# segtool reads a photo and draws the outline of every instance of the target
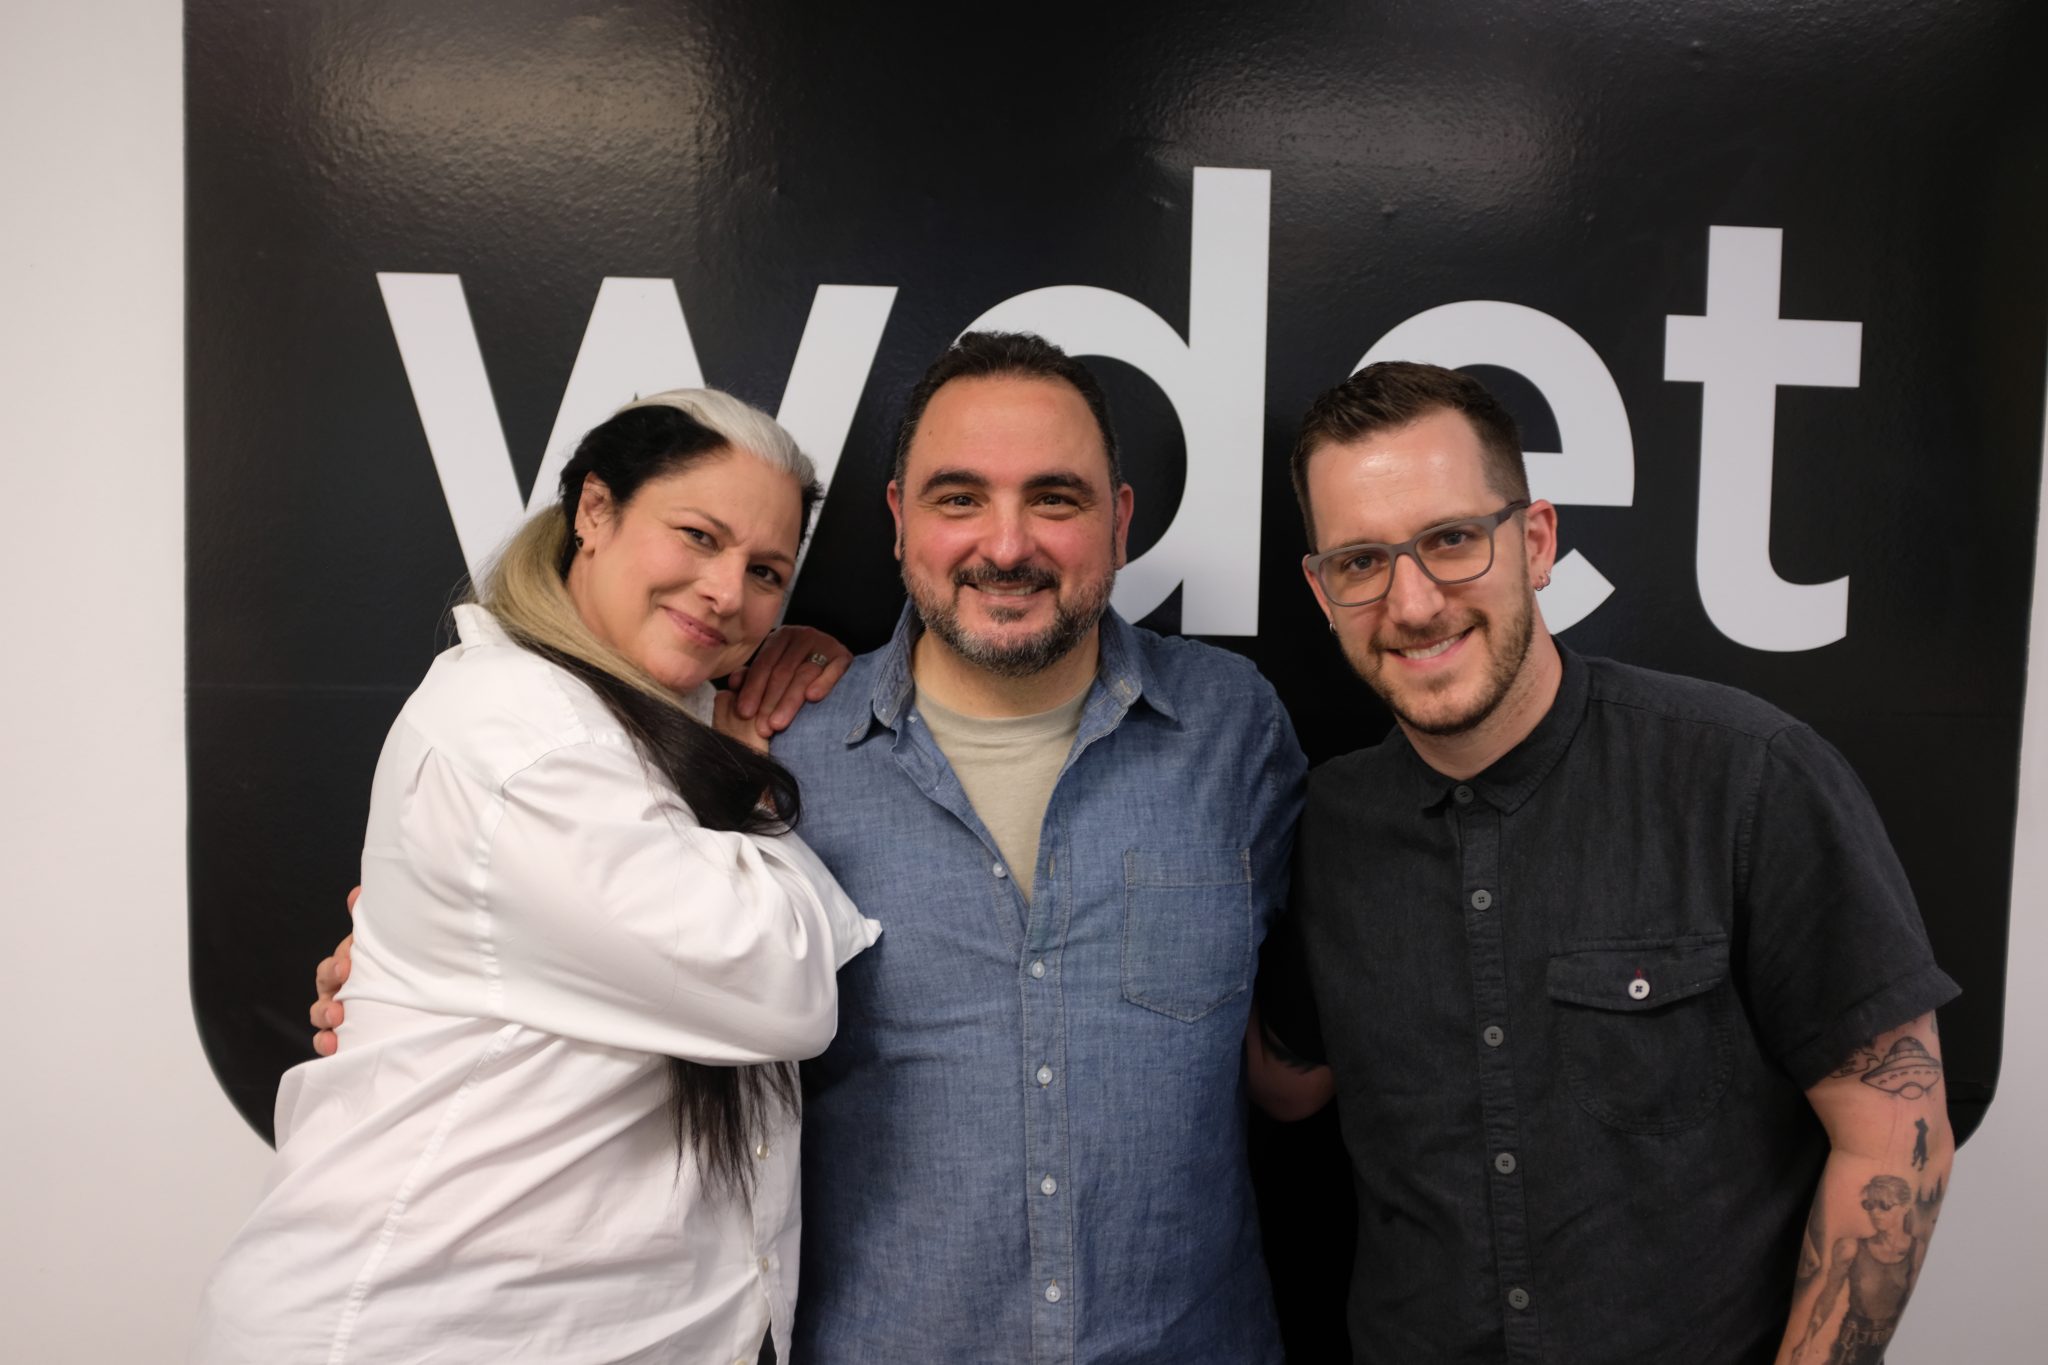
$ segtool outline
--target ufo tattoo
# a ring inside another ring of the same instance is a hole
[[[1905,1099],[1918,1099],[1929,1093],[1942,1076],[1942,1066],[1915,1037],[1902,1037],[1894,1043],[1882,1062],[1862,1074],[1862,1082]]]

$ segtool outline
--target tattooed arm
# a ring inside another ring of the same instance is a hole
[[[1876,1037],[1806,1093],[1829,1136],[1831,1149],[1809,1216],[1790,1318],[1777,1356],[1781,1365],[1873,1365],[1882,1359],[1919,1272],[1945,1194],[1954,1151],[1941,1082],[1940,1047],[1932,1013]]]

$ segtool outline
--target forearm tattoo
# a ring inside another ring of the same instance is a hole
[[[1900,1175],[1878,1175],[1862,1189],[1863,1223],[1832,1242],[1825,1279],[1794,1360],[1807,1365],[1810,1349],[1846,1290],[1848,1302],[1824,1365],[1880,1365],[1918,1276],[1945,1192],[1944,1180],[1917,1189]],[[1825,1235],[1825,1218],[1818,1198],[1808,1231],[1808,1250]],[[1798,1293],[1814,1278],[1802,1256]]]
[[[1809,1213],[1795,1285],[1795,1302],[1801,1301],[1819,1279],[1804,1335],[1792,1354],[1797,1365],[1880,1365],[1914,1287],[1946,1193],[1946,1153],[1929,1153],[1931,1128],[1925,1117],[1914,1117],[1911,1154],[1893,1153],[1910,1171],[1874,1175],[1861,1187],[1861,1217],[1848,1226],[1829,1227],[1825,1181]],[[1916,1036],[1899,1036],[1881,1054],[1874,1039],[1859,1047],[1830,1076],[1837,1079],[1851,1076],[1903,1103],[1927,1100],[1941,1083],[1943,1065]],[[1842,1311],[1825,1357],[1818,1354],[1818,1339],[1839,1306]],[[1931,1183],[1918,1183],[1913,1173],[1927,1173],[1932,1161],[1936,1175]],[[1930,1018],[1926,1032],[1936,1037]]]

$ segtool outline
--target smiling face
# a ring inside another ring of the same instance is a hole
[[[902,478],[888,487],[905,587],[928,633],[969,666],[1006,677],[1026,677],[1050,668],[1090,637],[1109,599],[1116,570],[1123,562],[1132,502],[1129,486],[1112,487],[1101,432],[1083,397],[1068,384],[1056,380],[1004,376],[954,379],[934,393],[916,428]]]
[[[1380,696],[1412,735],[1448,737],[1469,735],[1536,691],[1527,669],[1536,620],[1532,584],[1547,578],[1555,548],[1555,512],[1540,500],[1495,529],[1493,567],[1479,579],[1450,586],[1436,584],[1407,556],[1396,561],[1391,586],[1382,601],[1359,607],[1333,606],[1313,573],[1308,580],[1356,673]],[[1495,513],[1510,499],[1488,484],[1480,439],[1469,421],[1454,411],[1440,408],[1409,424],[1317,450],[1308,461],[1306,482],[1320,551],[1358,542],[1399,543],[1436,524]],[[1546,695],[1527,721],[1531,728],[1549,701]]]
[[[583,621],[599,639],[675,692],[686,692],[745,663],[779,616],[800,539],[801,491],[795,478],[748,454],[727,451],[709,455],[679,471],[650,478],[620,507],[596,476],[586,476],[574,523],[583,543],[571,563],[566,585]]]

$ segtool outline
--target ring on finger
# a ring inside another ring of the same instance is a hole
[[[830,662],[828,656],[820,651],[813,651],[807,657],[809,662],[821,668],[826,667]]]

